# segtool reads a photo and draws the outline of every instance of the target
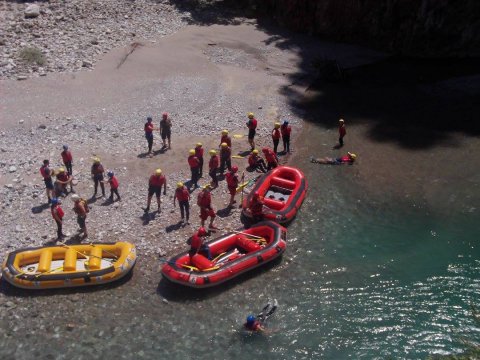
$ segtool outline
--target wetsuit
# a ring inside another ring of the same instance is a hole
[[[267,170],[265,162],[260,156],[255,154],[251,154],[248,158],[248,162],[251,169],[254,170],[258,168],[261,171],[265,173]]]
[[[61,239],[64,236],[62,230],[64,212],[60,205],[56,204],[51,206],[51,213],[57,225],[57,239]]]

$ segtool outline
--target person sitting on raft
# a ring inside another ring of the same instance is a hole
[[[189,252],[189,256],[192,257],[196,254],[199,253],[203,255],[209,259],[211,261],[212,257],[210,249],[208,245],[203,242],[205,242],[205,238],[208,234],[205,228],[204,227],[200,227],[198,231],[194,233],[194,234],[191,239],[191,244],[190,242],[191,247]]]
[[[316,159],[312,157],[311,160],[312,163],[324,164],[337,165],[347,164],[351,165],[355,162],[357,155],[353,153],[348,152],[348,154],[338,158],[332,158],[328,157],[324,158],[320,158]]]
[[[256,319],[256,317],[252,314],[248,316],[247,319],[246,323],[244,325],[245,329],[249,331],[265,331],[265,329],[262,325],[260,321]]]

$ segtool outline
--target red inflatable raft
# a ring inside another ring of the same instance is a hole
[[[232,232],[211,241],[207,242],[211,252],[213,260],[209,260],[203,255],[198,253],[190,257],[188,251],[174,257],[167,261],[162,270],[162,274],[170,281],[191,287],[202,288],[214,286],[231,279],[243,273],[275,259],[284,252],[286,245],[286,228],[270,221],[261,222],[250,228],[241,232]]]
[[[264,199],[264,219],[272,220],[282,224],[290,222],[295,216],[305,197],[307,189],[307,182],[303,173],[298,169],[286,166],[279,166],[259,178],[249,195],[245,198],[242,205],[243,209],[243,214],[248,217],[252,217],[248,207],[255,192],[258,192]]]

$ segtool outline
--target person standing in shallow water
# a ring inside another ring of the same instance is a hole
[[[343,147],[344,143],[343,138],[344,138],[346,134],[346,130],[345,123],[343,119],[339,119],[339,129],[338,127],[339,135],[339,146],[337,147]]]

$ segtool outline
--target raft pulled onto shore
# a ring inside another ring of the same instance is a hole
[[[39,289],[72,287],[103,284],[117,280],[126,275],[134,266],[136,259],[136,250],[133,244],[125,242],[99,243],[52,246],[22,249],[9,253],[2,267],[2,277],[14,286],[27,289]]]
[[[275,259],[285,251],[286,245],[286,228],[270,221],[261,222],[250,228],[241,232],[232,232],[215,239],[206,243],[209,247],[213,260],[209,259],[200,253],[190,256],[188,252],[181,253],[167,261],[162,270],[162,275],[170,281],[194,288],[203,288],[218,285],[239,275]]]
[[[251,218],[252,216],[248,208],[256,191],[263,197],[264,205],[264,219],[271,220],[283,224],[290,222],[294,218],[304,199],[308,188],[307,182],[303,172],[296,168],[285,166],[280,166],[273,169],[258,179],[250,193],[244,200],[242,204],[242,212],[244,216]]]

